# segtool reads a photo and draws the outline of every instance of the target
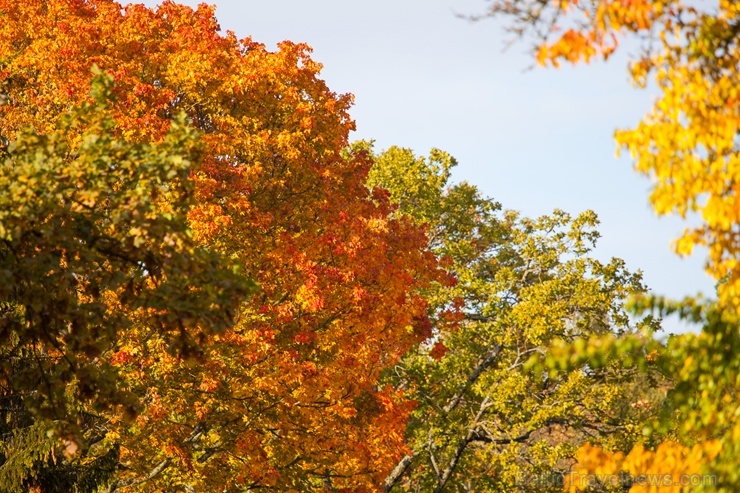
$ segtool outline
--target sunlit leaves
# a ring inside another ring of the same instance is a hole
[[[705,471],[716,473],[715,484],[704,485],[707,491],[736,491],[740,480],[732,465],[737,462],[737,415],[734,403],[737,390],[737,321],[740,308],[740,209],[738,129],[740,125],[740,101],[738,97],[740,54],[740,6],[732,0],[705,3],[668,0],[615,0],[567,1],[556,4],[542,0],[492,3],[491,13],[508,15],[515,34],[535,33],[537,58],[541,64],[588,61],[598,53],[607,58],[623,35],[639,40],[642,50],[630,63],[631,78],[639,88],[654,83],[660,93],[652,109],[634,129],[616,131],[616,141],[633,157],[636,169],[653,180],[651,199],[655,212],[699,219],[698,226],[687,228],[674,245],[677,254],[688,255],[699,245],[708,250],[707,270],[717,281],[717,304],[691,299],[672,304],[658,298],[636,300],[637,310],[653,310],[661,315],[676,313],[687,319],[704,324],[702,334],[671,338],[655,358],[675,384],[667,399],[676,414],[664,416],[655,430],[646,430],[653,441],[666,439],[664,446],[632,450],[636,457],[656,457],[667,451],[681,450],[682,457],[692,457],[694,447],[718,443],[723,452],[694,456],[672,471],[695,470],[695,463],[702,463]]]
[[[714,7],[671,0],[617,0],[565,1],[558,5],[542,0],[514,2],[493,2],[491,13],[512,16],[511,29],[517,33],[534,32],[536,39],[536,57],[541,64],[551,63],[588,61],[598,53],[606,57],[616,48],[618,39],[631,33],[641,40],[642,51],[631,63],[631,74],[636,85],[643,87],[652,79],[661,92],[650,113],[635,129],[617,131],[615,140],[634,158],[636,170],[653,178],[654,187],[650,198],[658,214],[676,213],[684,217],[697,213],[701,219],[699,227],[687,229],[676,244],[676,251],[683,255],[689,254],[697,244],[708,248],[707,272],[720,281],[719,291],[720,301],[726,309],[735,310],[740,304],[740,240],[737,229],[740,219],[738,182],[740,175],[737,136],[740,125],[740,102],[738,98],[740,51],[738,31],[740,12],[735,1],[722,0]]]
[[[388,188],[401,213],[406,212],[430,230],[431,245],[456,279],[452,285],[439,284],[425,291],[434,309],[435,328],[426,344],[408,355],[389,378],[418,401],[407,432],[410,452],[386,480],[386,489],[405,491],[513,491],[534,486],[537,479],[574,463],[575,450],[589,436],[611,446],[634,443],[641,433],[641,420],[657,411],[656,407],[638,410],[629,404],[648,398],[639,386],[643,376],[632,376],[633,366],[613,357],[598,365],[586,358],[566,370],[545,369],[547,358],[559,359],[562,348],[577,339],[633,332],[622,303],[629,294],[641,291],[639,276],[628,273],[619,259],[604,264],[588,256],[598,236],[596,215],[589,211],[575,218],[562,211],[536,219],[523,218],[513,212],[500,213],[498,204],[482,197],[472,184],[449,184],[449,170],[455,162],[445,154],[434,150],[428,158],[417,157],[409,150],[392,148],[377,157],[369,181]],[[450,315],[446,310],[457,307],[462,311],[462,320]],[[558,484],[540,485],[538,491],[559,490]]]
[[[368,190],[363,183],[371,163],[362,153],[344,153],[353,124],[347,112],[352,96],[333,94],[319,76],[320,65],[310,59],[308,46],[284,42],[273,53],[257,42],[221,32],[210,7],[204,5],[195,10],[166,1],[155,10],[103,0],[75,1],[0,2],[0,78],[7,103],[0,107],[0,134],[13,138],[25,124],[40,131],[54,126],[59,113],[86,99],[91,67],[96,65],[114,78],[117,100],[109,106],[116,123],[109,131],[129,141],[162,141],[180,112],[200,134],[200,165],[186,174],[192,182],[187,226],[202,249],[227,259],[259,284],[259,294],[223,316],[235,315],[236,323],[230,330],[202,332],[195,361],[178,356],[168,335],[149,322],[166,314],[154,306],[135,321],[125,340],[103,358],[125,379],[125,387],[144,404],[133,423],[114,412],[103,417],[104,440],[80,460],[93,460],[100,451],[119,449],[121,469],[113,484],[147,490],[186,488],[232,490],[262,487],[301,491],[324,487],[366,489],[378,484],[404,451],[402,424],[413,407],[399,391],[378,384],[379,375],[423,337],[427,305],[418,290],[441,277],[422,230],[405,218],[396,216],[385,192]],[[126,240],[135,248],[148,242],[147,230],[132,224]],[[163,192],[155,199],[157,213],[168,214],[173,203]],[[191,284],[206,292],[219,286],[194,277]],[[115,312],[115,299],[105,305]]]
[[[66,382],[76,378],[78,398],[85,399],[98,394],[97,406],[116,404],[118,388],[109,366],[90,365],[90,361],[115,348],[131,325],[145,320],[168,340],[169,350],[191,350],[199,334],[224,330],[233,322],[229,314],[248,290],[218,257],[198,247],[191,241],[186,223],[191,190],[187,177],[199,153],[192,131],[180,118],[159,145],[133,144],[112,137],[113,119],[107,114],[108,78],[96,79],[96,103],[83,105],[64,117],[55,132],[44,136],[33,132],[22,133],[10,146],[0,172],[0,262],[0,295],[5,305],[0,328],[9,359],[22,358],[22,370],[12,364],[4,366],[5,382],[18,390],[45,382],[40,400],[57,419],[64,417],[64,407],[57,407]],[[20,355],[29,348],[42,353],[29,359]]]
[[[697,444],[690,448],[675,442],[668,441],[661,444],[653,452],[640,445],[636,446],[626,455],[622,453],[609,453],[600,448],[587,445],[580,449],[577,456],[578,464],[565,477],[566,490],[574,493],[592,488],[605,488],[612,487],[611,491],[627,488],[633,493],[645,493],[658,491],[669,493],[678,493],[689,490],[694,491],[701,487],[705,487],[710,491],[714,491],[716,486],[716,477],[708,474],[702,474],[702,464],[713,460],[720,451],[721,445],[717,440]]]
[[[109,479],[116,458],[110,447],[97,447],[95,467],[87,471],[85,463],[56,467],[57,461],[72,460],[90,438],[100,434],[96,427],[105,421],[97,413],[112,413],[116,420],[128,420],[146,405],[142,395],[133,392],[118,367],[133,336],[144,329],[164,341],[161,350],[175,357],[197,354],[203,337],[231,328],[237,307],[252,289],[251,282],[236,274],[234,262],[195,243],[187,223],[193,188],[188,176],[197,166],[201,152],[194,130],[179,116],[159,143],[131,143],[113,135],[116,122],[111,115],[111,78],[99,75],[93,80],[91,100],[64,113],[49,134],[23,130],[6,150],[0,169],[0,281],[1,387],[6,408],[5,432],[16,437],[4,443],[2,488],[19,492],[55,477],[59,486],[91,488]],[[43,458],[33,455],[34,439],[45,449]],[[27,409],[39,420],[34,424]],[[54,430],[63,436],[57,441]]]

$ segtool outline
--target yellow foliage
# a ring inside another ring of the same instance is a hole
[[[629,64],[634,85],[645,87],[651,74],[661,93],[651,111],[634,129],[616,131],[616,140],[620,147],[630,153],[639,172],[651,177],[654,184],[650,199],[656,212],[660,214],[698,215],[702,224],[686,231],[675,245],[677,254],[686,255],[697,245],[708,247],[707,272],[720,282],[719,295],[721,305],[727,310],[740,311],[740,267],[736,259],[740,256],[740,159],[737,137],[740,126],[740,45],[737,27],[740,23],[740,11],[735,0],[719,0],[716,10],[675,0],[568,0],[551,6],[539,0],[513,2],[493,1],[490,12],[513,15],[515,32],[533,31],[539,38],[535,51],[536,60],[543,65],[550,64],[588,62],[598,55],[607,59],[617,47],[620,38],[632,33],[647,40],[644,51]],[[537,26],[550,26],[546,31]]]
[[[577,455],[578,463],[573,468],[566,482],[566,490],[572,493],[583,491],[596,484],[602,484],[613,487],[628,481],[632,483],[629,493],[678,493],[686,491],[702,482],[707,483],[713,479],[707,476],[702,476],[702,465],[712,460],[719,454],[721,445],[719,440],[709,440],[689,447],[670,441],[662,443],[654,450],[647,449],[642,445],[637,445],[626,455],[620,452],[613,453],[598,447],[587,444],[580,448]]]

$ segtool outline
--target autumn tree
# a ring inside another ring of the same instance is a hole
[[[130,143],[116,138],[110,133],[115,123],[109,115],[110,79],[99,75],[93,82],[92,100],[64,115],[53,132],[43,135],[26,129],[5,150],[0,172],[0,288],[2,345],[0,351],[3,422],[3,460],[0,481],[3,491],[25,491],[40,484],[55,485],[53,491],[70,491],[74,485],[86,485],[90,492],[97,481],[61,461],[80,446],[79,435],[96,436],[97,412],[116,412],[133,416],[143,403],[129,392],[109,354],[130,336],[131,328],[141,323],[160,333],[168,343],[167,351],[182,354],[193,350],[206,333],[221,332],[233,324],[233,314],[250,289],[250,282],[234,274],[235,263],[194,243],[186,223],[193,190],[187,176],[195,168],[200,153],[192,131],[181,118],[176,119],[160,144]],[[47,431],[59,431],[65,443],[60,451]]]
[[[626,296],[643,291],[639,275],[630,273],[618,258],[604,264],[590,255],[597,236],[597,218],[591,211],[574,218],[561,211],[536,219],[527,219],[511,211],[502,212],[499,204],[482,196],[476,187],[466,183],[450,184],[450,171],[456,162],[446,153],[433,149],[427,158],[415,156],[410,150],[392,147],[377,156],[368,183],[387,187],[400,210],[429,229],[430,247],[442,258],[457,281],[454,286],[438,285],[425,291],[436,313],[432,338],[404,358],[389,378],[418,401],[406,434],[410,451],[385,480],[386,491],[562,491],[564,474],[575,461],[575,450],[588,439],[609,446],[630,446],[641,436],[642,422],[656,413],[663,396],[650,390],[659,379],[656,373],[636,373],[634,366],[614,357],[598,367],[588,360],[564,372],[555,368],[534,370],[533,362],[547,360],[565,344],[593,336],[622,336],[637,331],[623,308]],[[450,318],[449,307],[457,307],[462,318]]]
[[[740,269],[738,263],[740,240],[736,226],[740,221],[737,182],[739,170],[736,137],[740,123],[740,100],[737,96],[740,75],[737,68],[740,60],[740,10],[735,1],[721,0],[716,5],[692,4],[671,0],[604,0],[552,2],[541,0],[525,0],[512,2],[491,2],[490,14],[503,16],[510,21],[509,30],[521,35],[533,34],[536,41],[535,56],[540,63],[557,65],[561,62],[587,62],[597,56],[608,58],[625,36],[640,40],[643,50],[630,63],[630,72],[636,86],[645,87],[652,79],[662,93],[644,120],[633,130],[621,130],[616,133],[617,143],[633,157],[638,171],[655,179],[650,201],[658,214],[678,213],[682,217],[698,212],[703,222],[699,227],[687,229],[676,245],[678,254],[689,254],[696,244],[709,248],[708,272],[720,282],[719,296],[724,307],[735,309],[739,304]]]
[[[90,278],[99,275],[112,284],[87,294],[68,269],[88,257],[56,261],[62,298],[78,289],[97,300],[97,317],[134,317],[113,348],[89,352],[90,368],[110,368],[121,382],[115,388],[139,404],[133,420],[119,407],[97,411],[94,425],[68,439],[80,445],[66,449],[65,466],[74,469],[105,463],[107,490],[242,491],[259,488],[295,491],[330,488],[373,491],[407,450],[402,433],[412,405],[398,389],[378,383],[381,373],[427,335],[428,304],[418,291],[433,281],[444,281],[422,230],[405,217],[395,215],[386,193],[363,186],[371,161],[363,154],[342,155],[353,123],[347,113],[352,97],[331,92],[318,76],[320,66],[309,57],[309,47],[285,42],[274,53],[250,39],[238,40],[232,32],[221,34],[211,7],[192,9],[167,1],[156,9],[104,0],[55,0],[16,2],[0,0],[0,83],[4,103],[0,108],[0,135],[33,157],[33,144],[55,133],[61,115],[88,101],[92,66],[112,76],[115,99],[107,110],[112,120],[87,139],[143,145],[164,146],[184,123],[178,115],[199,132],[199,166],[190,170],[163,154],[143,168],[148,173],[176,173],[180,184],[186,174],[192,202],[187,214],[188,240],[204,252],[239,266],[238,276],[255,280],[260,292],[237,307],[231,327],[207,331],[208,324],[231,318],[217,299],[209,304],[207,295],[218,288],[190,267],[182,270],[194,304],[206,303],[206,311],[165,312],[142,288],[159,295],[161,287],[134,284],[132,296],[144,296],[135,318],[109,290],[128,289],[114,263],[92,268]],[[130,183],[132,198],[145,199],[149,189],[134,175],[125,175],[126,155],[102,145],[97,158],[78,171],[117,191]],[[132,213],[130,228],[118,239],[129,249],[172,248],[165,228],[149,233]],[[162,185],[165,189],[149,196],[152,216],[166,222],[176,208],[177,186]],[[156,321],[163,317],[197,336],[189,354]],[[42,151],[49,155],[49,180],[75,158],[54,147]],[[62,318],[56,333],[76,352],[88,347],[65,332]],[[158,264],[145,258],[133,268],[143,277],[156,275]],[[95,193],[86,180],[75,182],[69,193],[82,199]],[[61,384],[57,393],[69,392],[74,373]],[[34,185],[45,192],[52,184],[39,176]],[[80,411],[89,412],[92,401],[79,399]],[[10,453],[1,467],[12,468],[16,457]],[[36,140],[29,144],[23,128],[31,128]],[[101,217],[94,229],[108,227],[108,219]],[[66,146],[79,146],[73,131]],[[100,393],[96,385],[82,397]],[[90,329],[82,335],[93,338],[98,334]],[[29,156],[29,171],[38,165]],[[24,477],[14,477],[22,489]]]
[[[697,244],[708,248],[707,270],[717,281],[717,304],[692,299],[672,303],[659,299],[637,301],[637,308],[664,314],[676,312],[703,325],[702,333],[673,339],[661,354],[667,374],[677,385],[668,397],[675,414],[656,426],[656,430],[674,429],[659,449],[639,448],[616,461],[616,467],[634,468],[634,464],[654,464],[665,473],[695,472],[697,463],[704,466],[702,472],[713,473],[715,481],[696,486],[713,491],[737,491],[740,481],[734,465],[738,461],[737,438],[740,432],[736,409],[738,359],[734,351],[738,340],[738,314],[740,310],[740,209],[738,185],[740,174],[737,139],[740,122],[740,103],[738,98],[740,47],[740,9],[735,1],[723,0],[714,3],[643,0],[603,0],[551,2],[543,0],[493,1],[489,13],[506,17],[511,31],[518,35],[534,35],[536,59],[543,64],[588,61],[598,56],[608,58],[624,38],[636,39],[644,49],[629,62],[632,79],[639,88],[654,82],[661,94],[648,114],[634,129],[616,131],[616,142],[634,158],[636,170],[653,178],[652,204],[657,213],[699,216],[700,226],[687,229],[675,244],[676,253],[688,255]],[[675,467],[657,465],[667,456]],[[584,458],[593,466],[598,462]]]
[[[55,131],[45,135],[26,129],[5,150],[0,181],[0,235],[2,239],[0,293],[4,308],[0,328],[5,349],[3,381],[20,393],[36,390],[35,410],[56,420],[64,419],[63,384],[75,379],[79,399],[92,397],[101,409],[119,402],[118,389],[108,373],[112,369],[88,363],[115,347],[124,332],[136,322],[155,327],[167,338],[170,349],[192,351],[206,332],[221,332],[233,323],[233,312],[250,289],[249,282],[232,273],[239,265],[194,243],[187,224],[193,189],[188,177],[200,155],[193,131],[178,117],[159,144],[135,144],[114,138],[111,131],[116,122],[109,116],[110,79],[99,75],[93,82],[92,103],[84,103],[59,120]],[[22,356],[31,347],[43,354],[36,360]]]

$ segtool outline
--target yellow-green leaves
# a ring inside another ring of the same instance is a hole
[[[704,324],[701,334],[670,338],[665,348],[648,353],[675,384],[667,396],[670,409],[654,427],[646,429],[652,443],[627,455],[650,464],[673,456],[681,466],[664,468],[663,472],[695,472],[694,462],[702,462],[705,470],[716,474],[714,483],[696,486],[707,491],[737,491],[740,481],[736,465],[738,461],[738,413],[735,404],[738,385],[738,315],[740,311],[740,103],[740,5],[737,1],[687,2],[676,0],[600,0],[551,2],[546,0],[492,1],[491,13],[507,16],[515,34],[534,33],[536,58],[542,63],[590,61],[597,53],[607,58],[623,35],[641,40],[641,50],[631,59],[630,70],[635,86],[644,87],[653,82],[660,94],[643,120],[632,129],[616,131],[617,144],[632,156],[637,171],[651,178],[653,186],[650,199],[657,214],[673,214],[698,219],[698,226],[687,228],[674,244],[676,253],[687,256],[699,245],[708,251],[706,269],[717,281],[717,303],[694,299],[671,303],[659,297],[641,297],[632,303],[637,311],[651,310],[661,315],[676,313],[686,319]],[[611,343],[597,350],[600,359],[611,357],[618,346]],[[705,454],[695,453],[696,447],[713,447],[719,442],[723,451]],[[560,363],[582,359],[584,348],[575,348],[579,357],[560,355]],[[646,491],[637,485],[631,491]],[[670,486],[659,491],[675,491]]]
[[[193,131],[179,117],[160,144],[130,143],[115,137],[106,98],[111,95],[111,79],[99,75],[93,80],[94,100],[70,111],[51,134],[42,135],[28,130],[11,143],[0,167],[0,302],[0,338],[3,342],[2,381],[19,391],[34,389],[35,409],[54,419],[73,419],[65,410],[66,399],[91,400],[98,409],[122,403],[135,409],[137,401],[118,385],[116,369],[99,363],[97,357],[114,350],[132,327],[145,321],[168,337],[172,350],[193,351],[198,334],[223,330],[230,325],[235,304],[249,291],[249,284],[231,273],[225,260],[193,244],[185,221],[192,189],[188,177],[200,151]],[[65,395],[67,383],[73,383],[72,395]]]
[[[399,206],[399,214],[407,213],[429,229],[431,247],[457,281],[451,285],[435,285],[425,292],[433,309],[434,330],[429,340],[397,367],[390,380],[407,391],[419,404],[408,427],[407,438],[411,451],[386,480],[386,487],[395,491],[516,491],[532,487],[539,491],[559,491],[558,483],[544,481],[548,474],[563,470],[574,461],[575,450],[589,435],[610,446],[633,443],[641,434],[640,421],[657,411],[657,406],[640,411],[629,405],[647,397],[637,383],[644,377],[632,374],[635,366],[627,360],[586,349],[585,338],[617,338],[617,334],[634,332],[622,305],[628,295],[642,291],[639,275],[630,274],[618,258],[606,264],[589,257],[598,235],[596,215],[590,211],[573,218],[562,210],[538,219],[524,218],[513,212],[500,213],[497,202],[481,197],[477,188],[467,183],[449,184],[449,166],[437,166],[437,150],[427,159],[414,156],[411,151],[392,148],[377,157],[369,175],[376,185],[386,187]],[[571,362],[566,353],[573,341],[582,346]]]

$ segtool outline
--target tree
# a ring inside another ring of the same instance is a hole
[[[695,245],[705,245],[709,251],[707,270],[717,281],[717,304],[690,298],[678,303],[657,299],[638,301],[638,308],[663,314],[675,312],[703,324],[702,333],[673,339],[659,353],[666,373],[677,384],[667,399],[676,415],[665,418],[653,428],[664,433],[665,443],[655,450],[641,447],[611,463],[614,467],[630,467],[631,462],[647,464],[667,455],[674,457],[675,470],[662,472],[693,471],[697,461],[703,466],[703,472],[713,474],[714,480],[700,486],[709,491],[736,491],[740,482],[734,466],[738,461],[737,438],[740,431],[736,410],[738,360],[734,352],[739,336],[737,326],[740,309],[740,221],[738,149],[737,144],[740,110],[737,94],[740,54],[740,10],[736,2],[725,0],[710,4],[647,0],[600,0],[551,3],[541,0],[493,1],[489,14],[508,16],[511,30],[518,35],[535,34],[535,53],[540,64],[587,61],[598,54],[606,58],[618,47],[619,37],[625,34],[641,40],[644,51],[629,64],[633,80],[638,87],[646,87],[651,77],[662,93],[649,114],[635,129],[618,131],[615,140],[633,156],[637,170],[652,177],[654,184],[651,200],[658,214],[677,213],[683,217],[697,212],[701,218],[700,227],[687,229],[674,246],[678,254],[689,254]],[[597,462],[584,457],[591,467]]]
[[[142,400],[131,394],[109,355],[129,337],[133,326],[142,325],[158,332],[174,355],[192,353],[207,334],[223,332],[233,324],[233,314],[250,290],[250,283],[234,273],[237,264],[192,242],[186,218],[192,201],[192,185],[187,178],[201,155],[192,129],[178,117],[160,143],[130,143],[112,136],[115,123],[109,113],[111,79],[98,74],[93,82],[92,102],[74,108],[57,123],[57,129],[45,136],[26,129],[5,149],[0,174],[0,295],[2,340],[0,364],[3,409],[4,463],[0,471],[0,484],[4,491],[26,491],[37,482],[37,463],[56,458],[55,441],[47,436],[47,430],[63,432],[65,454],[80,446],[78,436],[99,434],[91,429],[97,413],[104,412],[133,415],[141,408]],[[69,491],[68,477],[80,471],[65,471],[65,467],[52,467],[43,473],[53,474],[54,491]]]
[[[594,361],[584,361],[577,367],[561,370],[534,364],[553,356],[563,344],[594,336],[625,336],[636,331],[623,308],[626,296],[643,291],[639,275],[629,273],[619,259],[603,264],[588,255],[597,237],[595,216],[591,211],[574,218],[561,211],[532,221],[510,211],[501,213],[499,203],[482,197],[475,187],[466,183],[450,185],[450,169],[457,163],[446,153],[432,149],[428,158],[414,156],[412,151],[393,147],[377,156],[368,183],[388,188],[401,213],[407,214],[428,228],[431,247],[443,259],[456,280],[455,286],[438,285],[425,291],[436,312],[433,335],[426,343],[407,355],[388,378],[418,401],[406,434],[411,451],[385,480],[386,491],[563,491],[562,477],[575,461],[575,450],[589,438],[608,447],[630,447],[641,435],[642,423],[659,410],[662,393],[651,390],[660,379],[656,372],[641,374],[624,359],[613,359],[596,368]],[[462,319],[449,316],[451,306],[459,307]]]
[[[186,215],[195,245],[241,266],[240,274],[257,282],[259,294],[239,305],[232,328],[201,333],[195,359],[172,350],[169,335],[143,319],[137,319],[115,347],[98,357],[97,364],[111,366],[125,383],[119,387],[142,405],[132,421],[116,408],[95,415],[96,440],[79,435],[80,449],[65,460],[71,468],[111,459],[108,490],[160,491],[164,489],[242,491],[257,487],[284,490],[340,489],[373,490],[405,452],[403,425],[414,404],[390,386],[379,384],[380,374],[425,336],[428,306],[419,290],[431,282],[444,280],[422,230],[406,218],[394,215],[386,193],[363,186],[371,162],[361,154],[342,155],[352,123],[347,112],[352,97],[332,93],[318,76],[320,66],[309,57],[309,47],[285,42],[273,53],[249,39],[237,40],[233,33],[220,34],[210,6],[194,10],[167,1],[155,10],[103,0],[0,1],[0,78],[5,104],[0,107],[0,133],[7,141],[17,140],[21,128],[31,126],[39,135],[52,133],[59,115],[86,100],[91,66],[95,64],[113,77],[116,99],[109,108],[116,124],[108,130],[126,142],[161,142],[181,111],[200,134],[201,164],[190,173],[193,203]],[[113,302],[106,307],[114,314],[118,308]]]
[[[660,413],[645,424],[643,442],[630,449],[606,451],[599,447],[587,445],[578,454],[579,464],[575,469],[571,491],[580,491],[591,483],[583,479],[595,473],[619,476],[627,475],[636,480],[630,491],[636,493],[651,491],[658,485],[660,491],[735,491],[740,481],[736,466],[738,454],[737,391],[738,360],[736,354],[740,341],[736,323],[727,320],[727,314],[714,302],[696,304],[696,300],[670,302],[652,297],[636,301],[638,311],[652,310],[662,315],[678,312],[683,317],[703,324],[701,333],[672,336],[664,344],[642,339],[615,341],[607,345],[582,345],[581,351],[571,351],[567,358],[556,358],[550,363],[560,365],[568,358],[571,364],[582,362],[586,353],[601,355],[601,359],[619,358],[626,351],[642,348],[642,359],[651,360],[668,382],[666,398]]]
[[[536,40],[535,55],[541,64],[587,61],[598,55],[606,58],[617,49],[620,37],[631,34],[642,42],[642,53],[631,61],[630,70],[635,86],[646,87],[652,74],[662,94],[646,117],[635,129],[617,131],[616,142],[633,156],[636,170],[655,179],[650,201],[658,214],[677,213],[683,217],[694,212],[701,214],[701,227],[688,229],[676,244],[678,254],[689,254],[694,245],[705,245],[709,248],[708,272],[720,281],[719,296],[725,309],[736,309],[740,304],[740,265],[737,260],[740,255],[740,237],[736,226],[740,221],[737,183],[739,170],[736,137],[740,121],[740,100],[737,96],[740,55],[740,11],[735,1],[721,0],[715,5],[689,4],[675,0],[603,0],[552,2],[542,0],[494,1],[490,7],[490,15],[501,15],[511,19],[510,30],[519,35],[533,34]]]

